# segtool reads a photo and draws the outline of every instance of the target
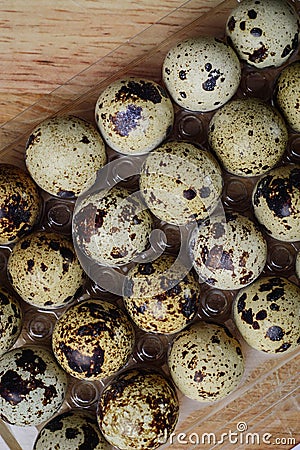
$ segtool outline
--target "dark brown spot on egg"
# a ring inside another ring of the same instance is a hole
[[[66,358],[69,366],[72,371],[79,373],[84,373],[87,378],[100,374],[102,369],[101,370],[104,360],[104,350],[98,346],[94,349],[92,355],[90,356],[82,354],[79,350],[71,348],[71,347],[63,343],[59,343],[59,348]]]
[[[264,320],[267,316],[267,312],[266,310],[262,310],[258,312],[257,312],[256,316],[256,320]]]
[[[84,134],[80,142],[84,143],[85,144],[89,144],[90,142],[89,138],[85,135]]]
[[[270,309],[273,311],[279,311],[280,308],[279,305],[275,304],[277,303],[273,303],[270,305]]]
[[[85,425],[82,425],[83,435],[84,433],[84,439],[83,443],[79,445],[78,450],[92,450],[96,448],[99,444],[99,437],[94,428],[87,424],[83,424]]]
[[[186,71],[184,70],[180,70],[179,73],[179,77],[181,80],[185,80],[186,78]]]
[[[231,16],[228,22],[228,29],[230,32],[234,31],[235,27],[236,21],[234,17],[235,16]]]
[[[200,371],[196,371],[194,377],[194,381],[198,383],[203,381],[203,380],[205,376],[205,374],[204,374],[199,370]]]
[[[240,357],[242,354],[240,347],[236,347],[236,352]]]
[[[248,274],[246,274],[243,276],[239,278],[240,283],[243,285],[249,283],[249,282],[253,276],[253,272],[251,271],[249,271]]]
[[[155,104],[161,103],[162,95],[162,90],[157,87],[153,83],[144,81],[143,79],[138,82],[134,81],[130,81],[117,92],[115,96],[116,101],[127,102],[125,101],[140,99],[145,101],[149,101]]]
[[[284,336],[284,332],[281,327],[277,326],[270,326],[266,333],[266,337],[267,337],[272,341],[277,341],[282,340]]]
[[[241,315],[241,319],[248,324],[251,325],[253,324],[253,313],[252,308],[248,308],[250,309],[245,309],[243,310]]]
[[[187,97],[186,92],[182,91],[180,91],[179,94],[181,97],[185,99]]]
[[[142,275],[150,275],[156,271],[151,263],[151,262],[147,262],[149,263],[141,264],[138,267],[138,273],[140,273]]]
[[[284,49],[281,55],[281,58],[285,58],[286,57],[291,53],[292,49],[291,45],[288,44]]]
[[[244,52],[248,57],[249,61],[255,63],[259,63],[263,61],[267,58],[268,54],[268,50],[263,43],[259,43],[262,45],[258,49],[254,50],[252,54],[250,53]]]
[[[205,82],[202,83],[202,88],[206,91],[212,91],[215,89],[217,82],[217,81],[223,74],[218,69],[214,69],[209,73],[208,78]]]
[[[200,197],[203,198],[208,198],[211,192],[210,188],[207,186],[203,186],[200,190]]]
[[[64,260],[66,260],[68,263],[72,263],[74,260],[74,254],[72,250],[67,247],[63,246],[61,246],[60,249],[60,254]]]
[[[271,291],[271,292],[267,294],[267,298],[266,296],[267,301],[276,301],[283,296],[284,296],[284,288],[276,288]]]
[[[71,440],[76,438],[78,436],[79,432],[79,430],[75,428],[68,427],[65,432],[65,436],[67,440]]]
[[[239,299],[237,303],[237,307],[238,313],[240,313],[244,310],[246,305],[245,301],[247,297],[246,293],[243,293]]]
[[[54,432],[62,430],[63,426],[63,420],[64,418],[69,416],[70,414],[71,413],[66,413],[52,419],[52,420],[45,425],[45,429],[50,430],[48,431]]]
[[[256,321],[254,321],[252,325],[252,328],[256,330],[260,329],[259,323]]]
[[[240,22],[240,29],[243,31],[245,31],[246,26],[246,22],[245,21],[241,21],[243,22]]]
[[[248,17],[251,19],[256,19],[257,15],[257,12],[256,11],[252,9],[253,10],[249,10],[248,13]]]
[[[183,193],[183,197],[188,200],[191,200],[195,198],[196,197],[196,193],[193,189],[189,188],[191,189],[184,190]]]
[[[279,348],[275,350],[275,353],[284,352],[290,348],[291,346],[291,344],[289,343],[283,343]]]
[[[34,264],[35,264],[33,259],[29,259],[28,261],[27,259],[27,268],[28,272],[32,273],[33,271]]]
[[[57,251],[59,250],[60,246],[59,242],[57,241],[51,240],[49,244],[49,246],[52,250]]]
[[[48,270],[48,266],[46,265],[42,262],[40,266],[42,271],[42,272],[46,272]]]
[[[262,34],[262,30],[259,28],[253,28],[250,30],[250,34],[255,37],[260,37]]]

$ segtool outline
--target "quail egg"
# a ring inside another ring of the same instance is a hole
[[[203,36],[180,41],[177,45],[170,49],[165,58],[163,64],[162,72],[163,80],[173,100],[181,107],[189,110],[202,112],[214,110],[227,102],[235,93],[239,85],[241,77],[241,70],[238,58],[230,46],[216,38]]]
[[[73,237],[79,251],[94,261],[105,266],[116,266],[129,263],[138,255],[145,250],[152,227],[152,219],[149,212],[143,204],[138,194],[131,194],[127,189],[116,186],[109,190],[104,190],[88,195],[78,202],[75,208],[73,220]]]
[[[14,425],[25,426],[29,425],[34,426],[39,424],[46,420],[50,419],[53,415],[60,407],[64,399],[67,383],[67,376],[57,365],[53,356],[49,351],[40,347],[32,346],[26,346],[11,350],[3,355],[0,360],[0,404],[1,418],[5,421]]]
[[[295,268],[296,274],[298,277],[300,281],[300,252],[298,252],[296,259]]]
[[[84,412],[81,412],[73,410],[58,415],[49,421],[40,431],[34,445],[33,450],[50,450],[54,449],[67,450],[109,450],[111,447],[104,439],[99,429],[96,419],[92,416]]]
[[[254,98],[240,99],[233,100],[216,112],[212,118],[209,125],[208,135],[209,143],[224,167],[227,171],[238,176],[249,177],[261,175],[269,170],[279,162],[286,148],[288,137],[288,132],[284,121],[276,109],[261,100]]]
[[[70,198],[78,196],[80,192],[90,186],[96,176],[96,172],[105,164],[107,160],[104,143],[100,135],[93,125],[82,119],[72,116],[62,116],[47,119],[40,124],[34,129],[27,142],[25,158],[26,165],[32,177],[41,188],[52,195],[62,198]]]
[[[275,354],[292,351],[300,344],[300,334],[299,330],[300,320],[300,288],[286,279],[281,277],[263,277],[239,292],[233,304],[233,314],[236,325],[241,334],[248,344],[257,350]]]
[[[255,216],[268,234],[278,240],[290,242],[300,240],[300,165],[287,165],[273,169],[263,176],[257,183],[253,191],[253,197],[252,197]]]
[[[8,259],[8,274],[14,288],[23,300],[35,306],[47,309],[63,306],[72,300],[74,296],[81,289],[84,279],[84,273],[77,258],[71,241],[59,234],[40,231],[31,234],[19,240],[14,247]]]
[[[133,320],[137,326],[147,332],[160,333],[166,334],[178,332],[187,325],[194,317],[197,311],[198,303],[200,296],[200,286],[198,282],[183,264],[174,256],[163,253],[160,257],[153,261],[139,264],[128,272],[127,276],[129,291],[124,298],[125,307]]]
[[[258,68],[273,66],[277,67],[283,64],[292,54],[298,45],[299,23],[297,12],[291,4],[285,0],[243,0],[231,13],[227,21],[226,28],[226,32],[229,41],[237,52],[240,58],[249,64]]]
[[[253,282],[260,274],[264,268],[267,256],[267,245],[262,233],[254,223],[249,219],[239,214],[228,214],[226,218],[217,216],[200,224],[198,228],[194,233],[191,240],[191,255],[195,269],[201,279],[210,285],[224,290],[239,289]]]
[[[168,363],[173,381],[181,392],[188,397],[199,402],[212,402],[220,399],[226,396],[237,387],[240,382],[244,369],[244,363],[240,344],[225,327],[209,323],[199,322],[189,326],[178,334],[172,342],[168,358]]]
[[[277,106],[282,113],[290,127],[295,131],[299,133],[300,131],[300,61],[296,61],[283,69],[276,81],[274,98]]]
[[[194,220],[201,220],[207,217],[216,206],[222,191],[222,174],[218,163],[209,152],[190,143],[173,141],[164,144],[148,155],[141,169],[140,182],[140,189],[148,207],[156,217],[166,222],[176,225],[182,225]]]
[[[0,356],[11,348],[15,343],[20,333],[22,327],[22,323],[23,315],[18,301],[15,296],[10,293],[7,289],[2,286],[0,288]]]
[[[179,405],[175,390],[170,382],[161,374],[152,370],[148,372],[144,369],[132,369],[119,375],[105,388],[99,401],[97,415],[100,428],[107,441],[121,450],[133,449],[140,450],[155,449],[166,442],[177,424]]]
[[[104,139],[111,148],[120,153],[128,155],[139,155],[147,153],[160,144],[166,137],[172,129],[174,117],[174,112],[172,103],[165,89],[154,81],[132,77],[118,80],[111,84],[102,92],[97,101],[95,109],[95,118],[100,131]]]
[[[81,302],[71,307],[63,314],[55,325],[52,337],[52,345],[53,351],[59,363],[66,372],[79,379],[101,379],[113,374],[125,365],[132,351],[134,340],[134,332],[131,323],[123,311],[113,304],[106,302],[93,299]]]
[[[15,166],[7,164],[0,164],[0,177],[1,181],[0,190],[0,245],[10,244],[15,242],[26,232],[30,231],[39,218],[41,203],[37,187],[29,175],[23,170]]]

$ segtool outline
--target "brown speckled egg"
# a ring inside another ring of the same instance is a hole
[[[244,363],[241,348],[239,343],[226,328],[221,326],[210,323],[200,322],[189,326],[178,334],[173,341],[168,358],[168,363],[173,381],[181,392],[188,397],[199,402],[212,402],[223,398],[236,388],[240,382],[244,369]]]
[[[298,275],[299,281],[300,279],[300,251],[299,251],[296,258],[295,266],[295,270],[297,277]]]
[[[191,273],[174,256],[163,254],[158,258],[151,262],[143,263],[139,264],[129,271],[127,275],[130,292],[124,298],[126,309],[137,326],[147,332],[160,333],[166,334],[178,332],[187,325],[194,317],[197,311],[198,303],[200,296],[200,286]]]
[[[230,42],[232,43],[240,58],[253,66],[260,68],[272,66],[278,67],[284,63],[292,54],[298,45],[299,24],[297,12],[290,2],[283,0],[243,0],[231,13],[228,19],[226,27],[226,33]]]
[[[152,220],[149,212],[145,207],[138,196],[131,194],[127,189],[119,187],[115,187],[109,190],[104,190],[89,195],[77,204],[74,212],[73,223],[73,238],[79,249],[85,255],[100,264],[107,266],[116,266],[129,263],[138,255],[145,250],[152,227]]]
[[[219,165],[215,159],[209,152],[190,143],[173,141],[164,144],[148,155],[141,169],[140,182],[141,192],[150,210],[160,219],[172,224],[179,225],[187,223],[193,220],[201,220],[207,217],[216,206],[222,191],[222,174]]]
[[[5,421],[11,424],[21,426],[35,426],[52,417],[60,407],[64,399],[67,383],[67,376],[57,364],[53,356],[49,351],[37,346],[26,346],[24,347],[11,350],[3,355],[0,360],[0,404],[1,418]]]
[[[1,182],[0,187],[0,245],[13,243],[26,232],[30,231],[39,218],[41,203],[37,187],[29,175],[23,170],[15,166],[7,164],[0,164],[0,178]]]
[[[71,241],[61,235],[54,233],[48,233],[39,231],[22,238],[14,247],[8,259],[8,273],[12,284],[14,288],[25,301],[35,306],[47,309],[63,306],[72,300],[74,296],[82,286],[84,279],[84,273],[77,258]]]
[[[148,372],[144,369],[132,369],[119,375],[105,388],[99,401],[97,414],[100,427],[105,439],[120,450],[132,449],[139,450],[155,449],[167,442],[177,423],[179,406],[176,394],[172,384],[161,374],[152,370]]]
[[[23,315],[18,301],[14,295],[1,285],[0,290],[0,356],[11,348],[15,343],[20,333],[22,327],[22,323]]]
[[[257,176],[266,172],[276,165],[280,160],[286,148],[288,137],[288,132],[284,121],[276,109],[261,100],[254,98],[240,99],[233,100],[216,112],[210,121],[208,133],[209,143],[226,170],[230,173],[245,177]]]
[[[233,304],[233,314],[236,325],[241,334],[248,344],[257,350],[275,354],[292,351],[300,344],[300,333],[299,329],[300,321],[300,288],[286,279],[281,277],[263,277],[239,292]]]
[[[92,299],[82,302],[71,307],[60,317],[54,328],[52,339],[52,343],[53,351],[59,363],[66,372],[79,379],[87,379],[91,380],[104,378],[113,374],[125,365],[132,351],[134,340],[134,331],[131,323],[123,311],[113,304],[106,302]]]
[[[33,450],[51,450],[55,449],[64,450],[110,450],[111,446],[105,441],[100,431],[95,417],[82,411],[72,410],[56,416],[43,426],[38,435],[34,445]]]
[[[70,198],[78,196],[80,192],[90,186],[96,176],[96,172],[106,163],[105,145],[100,135],[93,125],[82,119],[72,116],[62,116],[47,119],[35,128],[29,138],[26,147],[26,152],[25,157],[26,165],[32,177],[41,188],[52,195],[62,198]]]
[[[172,103],[165,89],[154,81],[132,77],[118,80],[109,85],[101,94],[97,101],[95,111],[95,118],[102,136],[110,147],[118,152],[128,155],[139,155],[147,153],[159,145],[166,137],[169,133],[173,125],[174,115]]]
[[[289,242],[300,240],[300,165],[287,165],[273,169],[261,178],[257,183],[253,191],[253,204],[256,217],[267,233],[276,239]]]
[[[191,253],[194,263],[194,267],[201,279],[209,284],[218,288],[228,290],[241,288],[253,282],[260,274],[264,268],[266,262],[267,252],[267,245],[262,233],[254,223],[249,219],[239,214],[234,213],[227,216],[226,220],[217,216],[199,225],[191,240]]]
[[[283,69],[276,81],[274,99],[278,108],[282,113],[290,127],[297,132],[300,133],[300,61],[296,61]]]
[[[202,112],[214,110],[228,101],[235,93],[239,85],[241,76],[241,70],[239,60],[232,48],[225,43],[215,38],[201,36],[203,37],[192,38],[181,41],[177,45],[170,49],[164,60],[162,70],[163,80],[171,96],[176,103],[183,108],[194,111],[202,111]]]

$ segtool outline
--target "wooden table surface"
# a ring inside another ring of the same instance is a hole
[[[0,0],[0,66],[0,124],[5,124],[34,103],[123,44],[130,43],[133,38],[153,24],[160,23],[161,36],[156,39],[163,39],[201,15],[223,2],[219,0],[199,0],[187,4],[181,0],[112,0],[108,1],[86,0]],[[200,429],[202,433],[217,430],[224,432],[231,426],[233,431],[237,422],[246,422],[251,430],[258,432],[268,432],[277,437],[294,438],[299,442],[300,400],[298,377],[299,371],[294,358],[286,365],[273,372],[257,386],[253,380],[253,387],[244,398],[237,398],[227,407],[211,414],[208,427]],[[198,413],[186,420],[184,426],[193,429],[202,416]],[[175,442],[170,448],[179,449],[190,448],[187,444]],[[285,449],[293,447],[289,442],[271,446],[277,449]],[[247,448],[240,444],[223,445],[216,448]],[[248,446],[252,449],[268,447],[263,444]],[[185,4],[183,11],[177,9]],[[210,24],[215,20],[211,17]]]

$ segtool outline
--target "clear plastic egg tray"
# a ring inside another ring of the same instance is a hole
[[[236,291],[222,291],[201,282],[202,295],[197,318],[226,324],[240,340],[244,351],[246,368],[241,384],[226,399],[213,403],[199,403],[188,399],[178,392],[180,403],[180,418],[173,437],[160,448],[166,449],[219,448],[225,449],[264,448],[271,443],[278,448],[290,448],[299,442],[300,436],[294,416],[300,417],[299,351],[275,356],[265,355],[250,348],[240,337],[235,329],[231,316],[231,307]],[[225,24],[230,11],[237,5],[237,0],[225,1],[208,13],[197,18],[197,0],[191,0],[174,12],[180,24],[187,7],[195,9],[195,20],[172,33],[164,23],[156,23],[129,42],[84,71],[3,126],[0,131],[0,161],[24,167],[24,149],[31,130],[44,119],[53,115],[71,114],[94,122],[94,108],[98,96],[109,83],[123,76],[139,76],[161,82],[161,66],[167,51],[179,40],[204,34],[224,38]],[[61,308],[47,312],[31,306],[20,300],[24,313],[24,326],[15,347],[30,343],[40,346],[51,347],[51,336],[54,324],[66,308]],[[126,367],[136,365],[159,368],[168,374],[166,359],[168,348],[173,336],[146,333],[136,328],[136,341],[133,353]],[[234,98],[257,97],[272,103],[274,81],[284,66],[300,58],[299,48],[283,67],[276,69],[272,68],[259,70],[242,63],[242,81]],[[300,242],[288,243],[277,241],[265,235],[268,245],[268,258],[263,274],[273,274],[289,278],[294,283],[299,284],[295,271],[295,257],[300,248]],[[42,192],[43,204],[42,218],[36,228],[50,230],[70,236],[73,212],[75,201],[58,199]],[[224,186],[222,200],[226,211],[236,211],[253,218],[251,195],[257,178],[242,178],[224,173]],[[207,127],[213,113],[194,113],[185,111],[174,105],[176,115],[174,129],[170,137],[195,143],[207,147]],[[61,412],[76,407],[95,412],[97,400],[108,380],[94,382],[77,380],[69,377],[68,391]],[[9,444],[9,448],[0,437],[0,450],[7,448],[30,450],[41,426],[20,428],[0,422],[0,432]],[[122,306],[121,298],[107,291],[88,278],[81,297],[73,299],[74,303],[90,297],[113,301]],[[288,146],[282,162],[300,163],[300,136],[290,130]],[[169,251],[176,253],[180,246],[178,228],[158,221],[154,224],[166,234]],[[7,259],[11,250],[10,246],[1,246],[0,251],[0,283],[8,284],[6,269]],[[133,177],[121,183],[138,189],[138,177]],[[108,160],[112,161],[119,157],[113,150],[107,148]],[[256,434],[252,443],[245,442],[245,432]],[[222,441],[222,433],[234,433],[231,442],[227,435]],[[269,442],[262,441],[266,433],[270,433]],[[300,2],[295,2],[295,6],[300,10]],[[124,176],[117,174],[121,181]]]

